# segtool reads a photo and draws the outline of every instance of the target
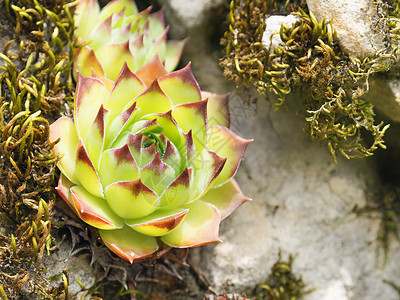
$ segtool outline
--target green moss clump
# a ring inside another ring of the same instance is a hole
[[[260,300],[294,300],[299,299],[303,296],[313,291],[313,289],[305,290],[306,286],[301,277],[296,276],[293,272],[292,265],[294,260],[294,256],[289,256],[288,261],[282,260],[280,253],[277,261],[272,267],[270,276],[261,284],[257,286],[253,292],[255,295],[255,299]]]
[[[229,28],[221,42],[225,47],[225,57],[220,61],[226,78],[235,82],[239,86],[254,86],[262,94],[272,90],[278,97],[278,102],[274,105],[277,109],[285,106],[286,96],[298,90],[302,90],[303,100],[303,108],[300,112],[305,118],[306,124],[304,129],[313,140],[324,141],[335,161],[338,152],[347,158],[358,158],[371,156],[376,149],[385,147],[383,137],[389,126],[382,123],[376,123],[373,105],[364,101],[363,96],[369,91],[369,79],[374,73],[388,71],[399,58],[399,1],[377,1],[376,5],[380,12],[379,19],[374,20],[375,26],[385,37],[386,48],[362,60],[346,55],[340,50],[336,35],[330,23],[324,20],[318,21],[307,9],[304,1],[261,1],[233,0],[230,5],[230,11],[228,16]],[[269,15],[278,11],[282,14],[285,10],[300,18],[292,27],[282,25],[279,34],[283,44],[274,49],[266,49],[262,43],[262,38],[265,27],[265,20]],[[368,146],[363,137],[367,132],[371,142]]]
[[[10,40],[5,43],[0,54],[0,222],[0,294],[2,298],[20,298],[23,287],[45,297],[52,297],[57,294],[56,289],[45,289],[47,282],[43,277],[43,267],[40,262],[44,254],[52,250],[55,243],[50,233],[56,192],[54,188],[56,164],[58,159],[51,151],[55,144],[49,142],[49,118],[57,116],[62,106],[73,94],[71,71],[72,59],[76,45],[74,36],[74,23],[66,1],[27,0],[17,1],[4,0],[1,15],[1,29],[4,36],[8,35]]]

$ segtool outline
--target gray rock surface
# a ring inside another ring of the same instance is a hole
[[[264,30],[262,41],[263,45],[268,49],[273,50],[273,47],[277,48],[280,45],[284,45],[284,44],[280,37],[279,32],[282,24],[287,25],[285,26],[291,27],[295,22],[299,20],[299,18],[292,15],[283,16],[279,15],[273,15],[269,17],[265,20],[266,25],[265,32]]]
[[[54,279],[49,286],[56,286],[62,282],[62,278],[61,276],[63,269],[67,269],[69,274],[69,292],[72,294],[80,293],[81,289],[76,279],[80,280],[86,288],[92,287],[99,275],[96,276],[96,271],[90,264],[90,257],[87,255],[70,256],[71,248],[71,242],[65,239],[61,244],[58,250],[52,252],[50,256],[45,255],[42,262],[46,267],[46,278]]]
[[[267,277],[271,267],[278,257],[279,249],[286,257],[290,254],[297,255],[294,265],[295,271],[303,276],[309,287],[317,287],[316,291],[303,298],[308,300],[327,299],[343,300],[352,299],[398,299],[397,293],[389,286],[383,283],[383,279],[399,277],[400,273],[397,267],[400,256],[398,244],[393,240],[394,252],[390,254],[387,265],[382,265],[383,257],[376,254],[381,246],[377,240],[381,220],[379,215],[373,213],[359,216],[351,211],[354,207],[363,208],[367,202],[368,194],[379,181],[369,160],[351,161],[341,160],[338,165],[332,165],[329,156],[324,148],[310,141],[301,130],[304,123],[301,117],[286,111],[273,111],[264,99],[260,99],[257,114],[243,120],[238,127],[241,135],[254,138],[255,142],[250,146],[236,178],[246,195],[252,197],[254,201],[239,208],[221,227],[223,243],[209,247],[202,251],[204,264],[217,287],[240,289],[254,285]],[[241,99],[233,97],[233,114],[239,115],[243,112],[234,108]]]
[[[383,279],[396,280],[400,275],[400,247],[396,240],[392,241],[387,263],[384,264],[378,237],[381,221],[378,213],[372,212],[358,215],[353,212],[354,207],[363,208],[371,198],[371,192],[380,182],[373,159],[355,160],[341,160],[334,166],[329,155],[324,147],[310,140],[302,130],[304,123],[302,117],[295,114],[296,108],[274,112],[271,104],[276,100],[271,95],[269,99],[252,92],[245,98],[257,100],[256,104],[246,105],[233,86],[226,82],[218,65],[218,59],[223,53],[209,45],[218,43],[209,39],[211,34],[203,34],[189,39],[183,61],[191,60],[194,73],[203,89],[221,93],[232,92],[231,104],[233,130],[246,138],[251,138],[255,140],[249,147],[236,178],[245,194],[253,198],[252,202],[245,204],[221,224],[221,237],[224,242],[191,250],[195,262],[201,265],[217,290],[227,289],[236,292],[255,285],[267,277],[281,250],[284,258],[291,254],[298,255],[293,266],[296,273],[302,275],[309,288],[316,287],[316,291],[303,298],[307,300],[349,300],[358,299],[369,300],[382,299],[393,300],[399,297],[392,287],[384,283]],[[352,54],[363,55],[375,50],[380,42],[368,39],[369,25],[366,19],[370,10],[354,5],[358,16],[346,15],[346,20],[352,18],[357,25],[345,25],[354,31],[346,49],[358,49]],[[194,33],[191,21],[187,24],[168,19],[172,32],[183,32]],[[167,15],[172,16],[184,15],[186,9],[173,4],[179,1],[161,1],[167,5]],[[190,8],[199,15],[204,14],[205,0],[200,6],[196,0]],[[332,3],[331,11],[336,17],[343,13]],[[360,36],[366,37],[365,43],[353,39]],[[288,103],[295,103],[301,95],[297,95]],[[360,8],[363,13],[363,20],[359,20]],[[208,28],[208,20],[203,25],[199,27]],[[354,2],[347,3],[350,9]],[[328,1],[318,1],[327,5]],[[364,32],[359,31],[359,27],[363,28]],[[347,7],[342,3],[342,9]]]
[[[396,122],[400,122],[400,80],[395,78],[389,79],[375,78],[371,81],[370,90],[366,95],[366,99],[371,103],[381,112],[389,119]]]
[[[324,19],[328,20],[332,20],[332,28],[337,31],[338,37],[342,50],[353,56],[362,57],[367,56],[374,53],[378,50],[383,48],[383,36],[378,32],[372,30],[372,23],[377,16],[377,10],[373,0],[358,0],[354,1],[340,0],[307,0],[307,4],[310,10],[318,20]]]

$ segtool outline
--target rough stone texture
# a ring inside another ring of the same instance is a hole
[[[319,0],[307,0],[309,7],[318,20],[324,18],[328,20],[332,19],[333,28],[337,31],[340,44],[343,50],[351,55],[361,57],[375,53],[379,49],[383,48],[382,35],[371,30],[371,23],[377,11],[372,1],[365,0],[349,1]],[[400,105],[397,99],[400,99],[400,81],[396,79],[390,80],[376,78],[370,82],[370,92],[364,97],[389,119],[396,122],[400,122]],[[278,46],[283,44],[279,35],[279,31],[282,23],[289,27],[299,19],[292,15],[283,16],[277,15],[272,15],[266,19],[266,29],[263,35],[262,42],[267,49]]]
[[[400,97],[400,80],[396,79],[387,79],[375,78],[371,81],[370,90],[366,95],[366,99],[371,103],[381,112],[389,119],[396,122],[400,122],[400,104],[398,100]]]
[[[353,56],[362,57],[372,54],[383,47],[383,37],[378,32],[374,32],[371,28],[372,21],[376,18],[377,9],[372,0],[359,0],[355,1],[339,0],[307,0],[307,4],[310,10],[318,20],[324,19],[328,20],[332,20],[332,28],[337,31],[338,37],[342,50]]]
[[[284,44],[280,37],[279,32],[282,24],[287,25],[285,26],[291,27],[295,22],[299,20],[299,18],[292,15],[282,16],[278,15],[274,15],[267,18],[266,23],[266,28],[263,35],[262,42],[264,46],[268,49],[273,49],[273,47],[278,48],[279,45],[284,45]]]
[[[218,59],[223,53],[214,47],[218,42],[211,40],[212,34],[208,33],[194,36],[192,20],[187,24],[168,19],[172,33],[187,32],[190,38],[183,58],[184,63],[191,59],[194,73],[203,89],[221,93],[231,92],[232,128],[244,138],[254,138],[254,142],[250,145],[236,177],[245,194],[253,198],[252,202],[245,204],[221,224],[221,234],[223,243],[192,249],[191,253],[195,263],[201,265],[217,290],[226,289],[237,292],[263,281],[269,273],[281,249],[284,259],[289,254],[297,254],[294,266],[295,272],[302,275],[309,287],[317,287],[316,291],[303,298],[307,300],[399,299],[393,288],[382,282],[387,279],[397,282],[400,275],[400,246],[395,240],[391,241],[391,248],[387,263],[383,264],[382,248],[377,241],[380,219],[379,215],[373,212],[357,215],[352,211],[355,206],[361,208],[365,206],[372,190],[380,181],[372,159],[356,160],[341,160],[334,166],[325,148],[309,139],[302,130],[304,123],[302,117],[295,114],[296,108],[274,112],[272,107],[273,97],[269,100],[252,92],[247,98],[257,98],[257,104],[246,105],[231,84],[226,82],[218,65]],[[191,3],[191,11],[197,11],[198,19],[206,22],[196,27],[210,30],[208,17],[201,17],[207,1]],[[175,5],[178,1],[159,1],[166,4],[168,16],[184,16],[187,8]],[[352,18],[357,24],[352,27],[356,37],[363,33],[356,30],[370,23],[348,14],[345,20]],[[363,49],[374,50],[375,42],[369,42]],[[353,40],[353,49],[360,49],[361,45]],[[342,13],[334,8],[335,17]],[[297,95],[289,103],[301,102],[296,100]],[[356,14],[360,14],[360,7],[356,6]]]
[[[175,13],[176,11],[176,17],[184,24],[186,28],[192,28],[204,25],[204,19],[208,17],[206,15],[204,12],[208,11],[224,3],[224,0],[193,0],[189,1],[183,0],[170,0],[168,1],[164,1],[167,6],[168,4]]]
[[[378,183],[373,167],[369,165],[369,160],[349,161],[341,160],[338,165],[332,165],[329,156],[323,148],[309,140],[301,130],[304,121],[293,113],[285,111],[274,112],[268,105],[264,99],[260,99],[257,114],[243,119],[240,125],[240,134],[247,137],[252,137],[256,140],[249,148],[241,167],[236,177],[245,194],[253,197],[253,202],[245,205],[223,224],[221,230],[224,243],[208,247],[202,251],[204,264],[217,287],[235,289],[243,289],[265,279],[281,248],[283,255],[298,254],[293,267],[311,287],[318,287],[316,291],[304,298],[308,300],[327,299],[343,300],[352,299],[399,299],[392,288],[381,282],[386,278],[397,279],[400,273],[397,268],[400,255],[397,242],[391,241],[398,250],[390,254],[387,266],[382,265],[382,256],[376,256],[381,246],[376,240],[381,221],[378,215],[372,214],[358,216],[352,212],[353,207],[363,208],[366,204],[368,191]],[[240,115],[242,110],[234,109],[233,114]],[[236,102],[240,98],[234,98],[233,106],[240,107]]]
[[[56,286],[62,282],[62,278],[59,278],[61,276],[63,269],[67,269],[69,274],[69,293],[77,293],[82,290],[76,280],[76,279],[80,280],[86,288],[92,287],[95,282],[95,279],[99,277],[96,273],[97,270],[90,265],[90,259],[88,255],[72,256],[70,255],[71,247],[71,243],[65,239],[57,250],[51,253],[51,256],[44,256],[43,263],[46,267],[46,278],[58,278],[51,285]]]
[[[166,8],[166,15],[170,29],[170,35],[175,38],[181,38],[189,37],[192,42],[197,41],[204,40],[205,36],[211,32],[209,28],[219,23],[215,23],[216,19],[216,11],[221,9],[226,2],[223,0],[193,0],[189,1],[185,0],[167,0],[158,2]],[[195,44],[200,48],[204,46],[203,44]]]

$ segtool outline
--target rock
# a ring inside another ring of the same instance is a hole
[[[199,40],[209,35],[213,30],[211,28],[220,24],[215,22],[218,15],[214,12],[222,10],[225,3],[225,0],[193,0],[189,1],[183,0],[159,0],[160,4],[165,7],[167,20],[170,27],[170,36],[177,39],[182,39],[188,37],[193,40]],[[197,44],[197,47],[202,47],[204,44]]]
[[[395,78],[387,79],[383,79],[376,76],[370,83],[370,89],[365,96],[366,100],[374,105],[374,107],[392,121],[400,122],[400,104],[398,100],[400,99],[400,80]]]
[[[261,96],[259,99],[257,113],[245,106],[239,96],[232,98],[232,114],[240,120],[235,129],[241,136],[254,138],[255,142],[250,145],[236,177],[245,194],[253,198],[252,202],[244,204],[229,218],[223,222],[221,230],[223,243],[206,247],[202,251],[203,265],[217,288],[237,292],[253,286],[266,279],[281,250],[284,258],[290,254],[297,255],[294,265],[295,272],[303,277],[309,288],[316,287],[316,291],[302,298],[307,300],[328,299],[342,300],[353,299],[398,299],[397,293],[381,280],[388,278],[398,278],[400,271],[396,268],[400,255],[398,242],[393,241],[396,252],[390,254],[386,267],[375,253],[381,246],[377,240],[380,221],[379,214],[357,215],[352,211],[354,207],[364,208],[371,189],[380,183],[373,165],[367,160],[341,161],[336,165],[332,165],[331,160],[325,149],[310,140],[300,129],[304,125],[302,118],[288,111],[274,111]]]
[[[207,19],[207,15],[206,12],[224,3],[224,0],[218,0],[214,1],[210,0],[194,0],[190,1],[182,0],[169,0],[165,1],[162,1],[162,4],[170,8],[180,20],[185,27],[190,28],[201,26],[205,19]]]
[[[190,38],[182,61],[191,60],[194,73],[202,89],[220,93],[232,92],[231,102],[232,130],[246,138],[255,138],[249,147],[236,177],[244,193],[254,200],[241,207],[221,224],[222,243],[192,249],[191,253],[218,292],[225,290],[238,293],[254,286],[266,279],[281,250],[284,258],[290,254],[297,255],[293,267],[296,274],[301,275],[309,287],[318,289],[303,298],[307,300],[332,299],[339,300],[362,299],[368,300],[383,299],[393,300],[398,298],[397,292],[382,279],[396,280],[400,275],[398,264],[400,257],[400,245],[395,241],[391,242],[392,248],[385,266],[382,257],[376,254],[382,248],[377,239],[381,221],[378,213],[358,215],[353,212],[354,207],[363,208],[366,204],[368,195],[380,182],[373,160],[341,160],[334,166],[325,148],[312,141],[301,129],[304,125],[303,117],[295,114],[296,108],[275,111],[264,96],[253,93],[248,95],[250,102],[257,100],[254,104],[247,105],[231,84],[226,82],[218,65],[219,49],[212,48],[207,38],[209,34],[195,37],[196,41]],[[294,95],[288,103],[298,102],[300,95]],[[181,26],[188,29],[190,24]],[[171,16],[178,12],[170,11]],[[195,47],[202,42],[202,47]],[[277,101],[271,97],[270,102]]]
[[[278,48],[279,45],[284,45],[284,44],[280,37],[279,32],[282,24],[287,25],[285,26],[291,27],[295,22],[299,20],[299,18],[295,16],[291,15],[283,16],[277,15],[273,15],[268,17],[266,21],[266,28],[263,34],[262,42],[264,46],[268,49]]]
[[[350,55],[358,57],[364,57],[373,54],[378,50],[384,48],[383,39],[383,35],[379,32],[372,29],[372,21],[377,18],[377,9],[374,1],[366,0],[346,1],[348,0],[307,0],[308,7],[318,20],[324,19],[328,20],[332,20],[332,28],[337,31],[338,37],[342,50]]]
[[[100,275],[95,272],[99,271],[90,264],[90,259],[89,255],[84,255],[70,256],[71,248],[71,242],[68,240],[64,240],[58,249],[53,252],[52,251],[50,256],[45,255],[42,262],[46,268],[46,278],[56,278],[58,279],[51,283],[51,286],[56,286],[62,282],[62,278],[58,278],[61,276],[63,269],[67,269],[69,274],[69,293],[77,293],[81,291],[81,288],[77,282],[76,279],[80,280],[86,288],[92,287]]]

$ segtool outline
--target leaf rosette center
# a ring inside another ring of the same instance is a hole
[[[51,125],[51,140],[62,139],[54,148],[55,154],[62,156],[59,165],[62,175],[57,189],[62,197],[83,221],[97,228],[104,243],[119,256],[131,262],[148,256],[156,252],[162,244],[172,247],[192,247],[218,241],[219,222],[249,198],[243,195],[233,179],[247,145],[251,142],[236,135],[229,128],[228,95],[218,95],[201,91],[189,65],[178,71],[168,73],[157,56],[134,74],[126,63],[115,82],[96,75],[86,76],[79,74],[74,110],[74,120],[63,116]]]

